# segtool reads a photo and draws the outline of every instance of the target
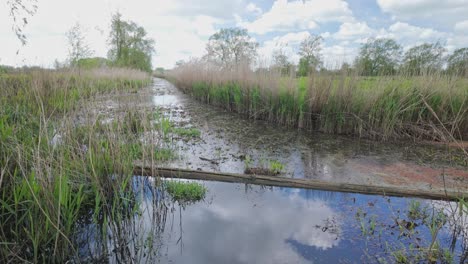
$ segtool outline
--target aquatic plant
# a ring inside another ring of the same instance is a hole
[[[192,182],[170,181],[166,181],[165,184],[167,192],[171,195],[173,199],[181,203],[185,203],[194,202],[204,199],[207,191],[206,187],[196,182]]]
[[[369,255],[370,260],[376,260],[380,263],[452,263],[455,260],[464,263],[468,257],[466,252],[466,240],[458,241],[458,237],[465,237],[468,231],[465,223],[466,219],[460,215],[460,205],[449,202],[442,202],[438,205],[437,202],[427,203],[424,207],[419,200],[414,200],[409,203],[407,210],[391,210],[392,217],[382,216],[371,214],[369,208],[373,208],[375,204],[370,205],[360,206],[356,209],[355,218],[361,234],[370,248],[377,246],[385,249],[376,255]],[[460,242],[458,252],[455,247],[457,241]],[[450,238],[446,237],[451,234]],[[443,232],[446,230],[450,232]],[[390,200],[388,202],[390,206]]]
[[[172,131],[173,133],[178,135],[182,137],[195,138],[197,138],[201,136],[201,131],[195,128],[173,128]]]
[[[252,158],[248,155],[247,154],[244,160],[244,173],[248,174],[261,175],[270,175],[272,176],[277,175],[283,172],[285,167],[285,165],[280,162],[276,160],[269,160],[267,161],[262,159],[258,163],[257,167],[253,167],[253,162]]]
[[[269,162],[269,169],[275,174],[279,174],[284,171],[285,166],[281,162],[274,160],[273,160]]]

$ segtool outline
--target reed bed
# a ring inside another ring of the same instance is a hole
[[[158,126],[153,119],[153,113],[128,109],[126,114],[109,122],[91,120],[85,124],[77,124],[74,114],[91,112],[85,106],[88,98],[104,93],[133,91],[151,83],[149,76],[134,71],[110,69],[84,72],[62,71],[43,71],[20,72],[0,75],[0,263],[21,262],[61,263],[81,260],[77,227],[85,225],[90,221],[100,228],[98,233],[104,242],[99,244],[94,237],[94,246],[103,246],[102,252],[109,252],[106,234],[117,231],[108,229],[132,217],[138,209],[138,201],[132,188],[133,162],[138,159],[153,164],[168,156],[160,143],[162,137],[157,133]],[[142,135],[156,135],[151,137]]]
[[[279,125],[302,128],[327,133],[345,134],[381,140],[408,138],[418,140],[452,141],[456,139],[468,140],[468,79],[464,79],[440,74],[434,74],[422,76],[396,76],[364,77],[348,73],[336,74],[318,73],[302,78],[283,76],[277,71],[253,71],[246,67],[241,67],[236,70],[223,70],[198,61],[181,65],[167,76],[185,92],[203,102],[224,108],[229,111],[237,112],[249,118],[266,120]]]

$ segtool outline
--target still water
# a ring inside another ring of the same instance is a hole
[[[112,231],[107,234],[104,246],[96,242],[97,230],[91,226],[86,226],[81,237],[85,242],[81,253],[88,260],[119,263],[140,262],[155,263],[386,263],[394,263],[401,254],[411,263],[418,262],[421,254],[425,254],[432,244],[433,251],[446,255],[457,263],[465,263],[467,255],[467,214],[460,214],[457,203],[424,200],[286,188],[258,186],[242,184],[198,181],[209,189],[204,200],[189,204],[179,204],[163,191],[164,180],[159,183],[153,178],[135,177],[134,186],[139,192],[140,201],[137,212],[125,221],[110,224]]]

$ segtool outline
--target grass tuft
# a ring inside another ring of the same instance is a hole
[[[192,202],[196,202],[202,200],[205,196],[207,191],[206,187],[198,183],[194,182],[169,181],[168,181],[165,182],[167,191],[173,198],[173,199],[182,203]]]

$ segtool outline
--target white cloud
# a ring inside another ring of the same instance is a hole
[[[333,37],[340,40],[351,39],[363,36],[367,36],[373,33],[373,30],[364,22],[345,22],[340,26],[339,31],[334,34]]]
[[[263,10],[255,4],[251,2],[252,3],[249,3],[246,7],[246,11],[252,13],[256,14],[254,15],[259,15],[263,13]]]
[[[437,31],[431,28],[425,28],[411,25],[407,23],[397,22],[389,27],[389,31],[398,39],[413,38],[425,40],[441,38],[446,36],[446,34],[442,32]]]
[[[213,6],[219,6],[223,3],[229,7],[238,6],[244,8],[240,1],[232,1],[222,0],[210,5],[208,9],[199,11],[197,5],[185,4],[183,0],[169,1],[162,1],[134,0],[130,6],[125,0],[90,0],[74,1],[51,0],[38,2],[38,12],[30,20],[26,30],[28,45],[22,48],[12,32],[11,27],[12,22],[9,16],[7,6],[3,0],[0,4],[0,42],[2,46],[0,53],[1,63],[12,65],[38,65],[50,67],[55,59],[65,60],[67,55],[67,45],[65,33],[78,20],[87,30],[87,41],[95,52],[95,56],[107,57],[107,39],[112,12],[118,11],[123,14],[123,18],[134,21],[146,29],[149,37],[155,39],[157,53],[153,58],[154,66],[172,67],[177,59],[186,59],[192,56],[199,56],[203,54],[207,38],[216,31],[217,26],[226,22],[223,18],[226,14],[220,11],[218,13],[212,10]],[[186,12],[188,15],[179,15]],[[20,52],[16,55],[18,48]]]
[[[296,63],[299,61],[299,57],[297,54],[297,50],[299,46],[300,42],[312,35],[307,31],[301,31],[303,32],[288,33],[284,35],[275,37],[273,39],[265,41],[263,43],[259,48],[258,52],[263,62],[266,66],[270,65],[272,53],[276,50],[281,49],[284,54],[289,58],[291,62]]]
[[[394,39],[401,44],[406,48],[424,43],[429,42],[443,41],[451,35],[449,33],[443,32],[438,31],[431,28],[420,27],[412,25],[402,22],[396,22],[387,29],[381,29],[377,34],[376,32],[376,37],[381,38],[390,38]]]
[[[468,36],[468,20],[464,20],[464,21],[457,22],[454,27],[455,31],[456,31],[467,34]]]
[[[251,22],[240,21],[238,25],[246,28],[251,32],[258,34],[264,34],[270,32],[281,31],[300,30],[313,29],[318,27],[318,23],[333,21],[345,21],[352,20],[351,16],[352,12],[349,8],[347,3],[341,0],[321,0],[299,1],[276,0],[273,4],[270,10],[264,13],[257,19]]]
[[[352,63],[358,52],[357,48],[350,46],[348,42],[344,42],[337,45],[324,46],[322,50],[322,56],[324,64],[326,68],[336,69],[341,67],[344,62]]]
[[[224,184],[208,184],[208,189],[217,196],[207,204],[200,203],[182,211],[183,221],[179,223],[179,217],[168,215],[168,219],[174,219],[173,225],[178,226],[184,224],[183,232],[184,254],[180,254],[180,248],[176,246],[168,247],[167,255],[176,263],[202,263],[207,262],[207,253],[217,252],[210,257],[209,261],[213,263],[221,263],[227,260],[232,263],[309,263],[310,261],[303,256],[286,241],[291,240],[308,247],[313,247],[312,252],[326,252],[325,250],[336,248],[342,241],[342,227],[343,223],[337,212],[326,203],[318,198],[305,199],[300,193],[275,191],[264,192],[258,186],[254,186],[240,196],[236,187]],[[148,214],[144,214],[141,223],[141,230],[149,229],[153,223],[150,218],[153,207],[148,207]],[[168,243],[175,245],[182,229],[174,229],[173,233],[168,234],[167,239]],[[335,232],[324,232],[320,227],[325,225],[330,226]],[[200,244],[199,237],[204,237],[206,241]],[[211,232],[222,228],[223,232]],[[301,212],[301,217],[297,217],[297,212]],[[327,225],[331,220],[333,220],[333,225]],[[282,208],[280,214],[276,208]],[[250,243],[245,243],[246,237]]]
[[[207,38],[220,28],[236,25],[246,27],[251,33],[262,34],[268,33],[269,40],[264,41],[259,50],[260,55],[270,58],[272,51],[281,47],[294,63],[298,61],[297,50],[300,41],[313,31],[324,38],[323,57],[326,61],[348,61],[363,42],[372,37],[387,37],[395,39],[406,48],[420,43],[440,40],[446,43],[449,51],[466,46],[468,42],[468,0],[417,0],[413,1],[377,0],[380,7],[394,19],[386,21],[393,24],[385,28],[373,28],[369,20],[354,18],[349,6],[344,0],[274,0],[269,8],[260,8],[259,1],[249,0],[200,0],[193,2],[182,0],[134,0],[130,6],[127,0],[89,0],[75,1],[50,0],[38,2],[39,6],[37,14],[31,18],[25,32],[29,42],[26,47],[21,47],[11,29],[12,21],[5,1],[0,1],[0,42],[2,46],[0,53],[0,64],[52,66],[54,59],[64,60],[67,55],[67,45],[65,33],[77,20],[87,29],[87,40],[97,56],[105,57],[107,53],[107,39],[111,15],[116,11],[120,11],[126,19],[134,21],[146,29],[149,36],[155,39],[157,53],[153,58],[154,66],[171,68],[177,60],[204,55]],[[431,28],[429,24],[441,20],[453,21],[448,30]],[[331,31],[330,22],[340,25],[337,31]],[[420,20],[407,22],[414,19]],[[20,52],[16,55],[18,48]]]
[[[376,0],[382,11],[392,14],[397,17],[405,20],[422,18],[446,24],[451,24],[464,18],[466,19],[468,12],[468,0],[414,0],[410,1],[392,0]]]

